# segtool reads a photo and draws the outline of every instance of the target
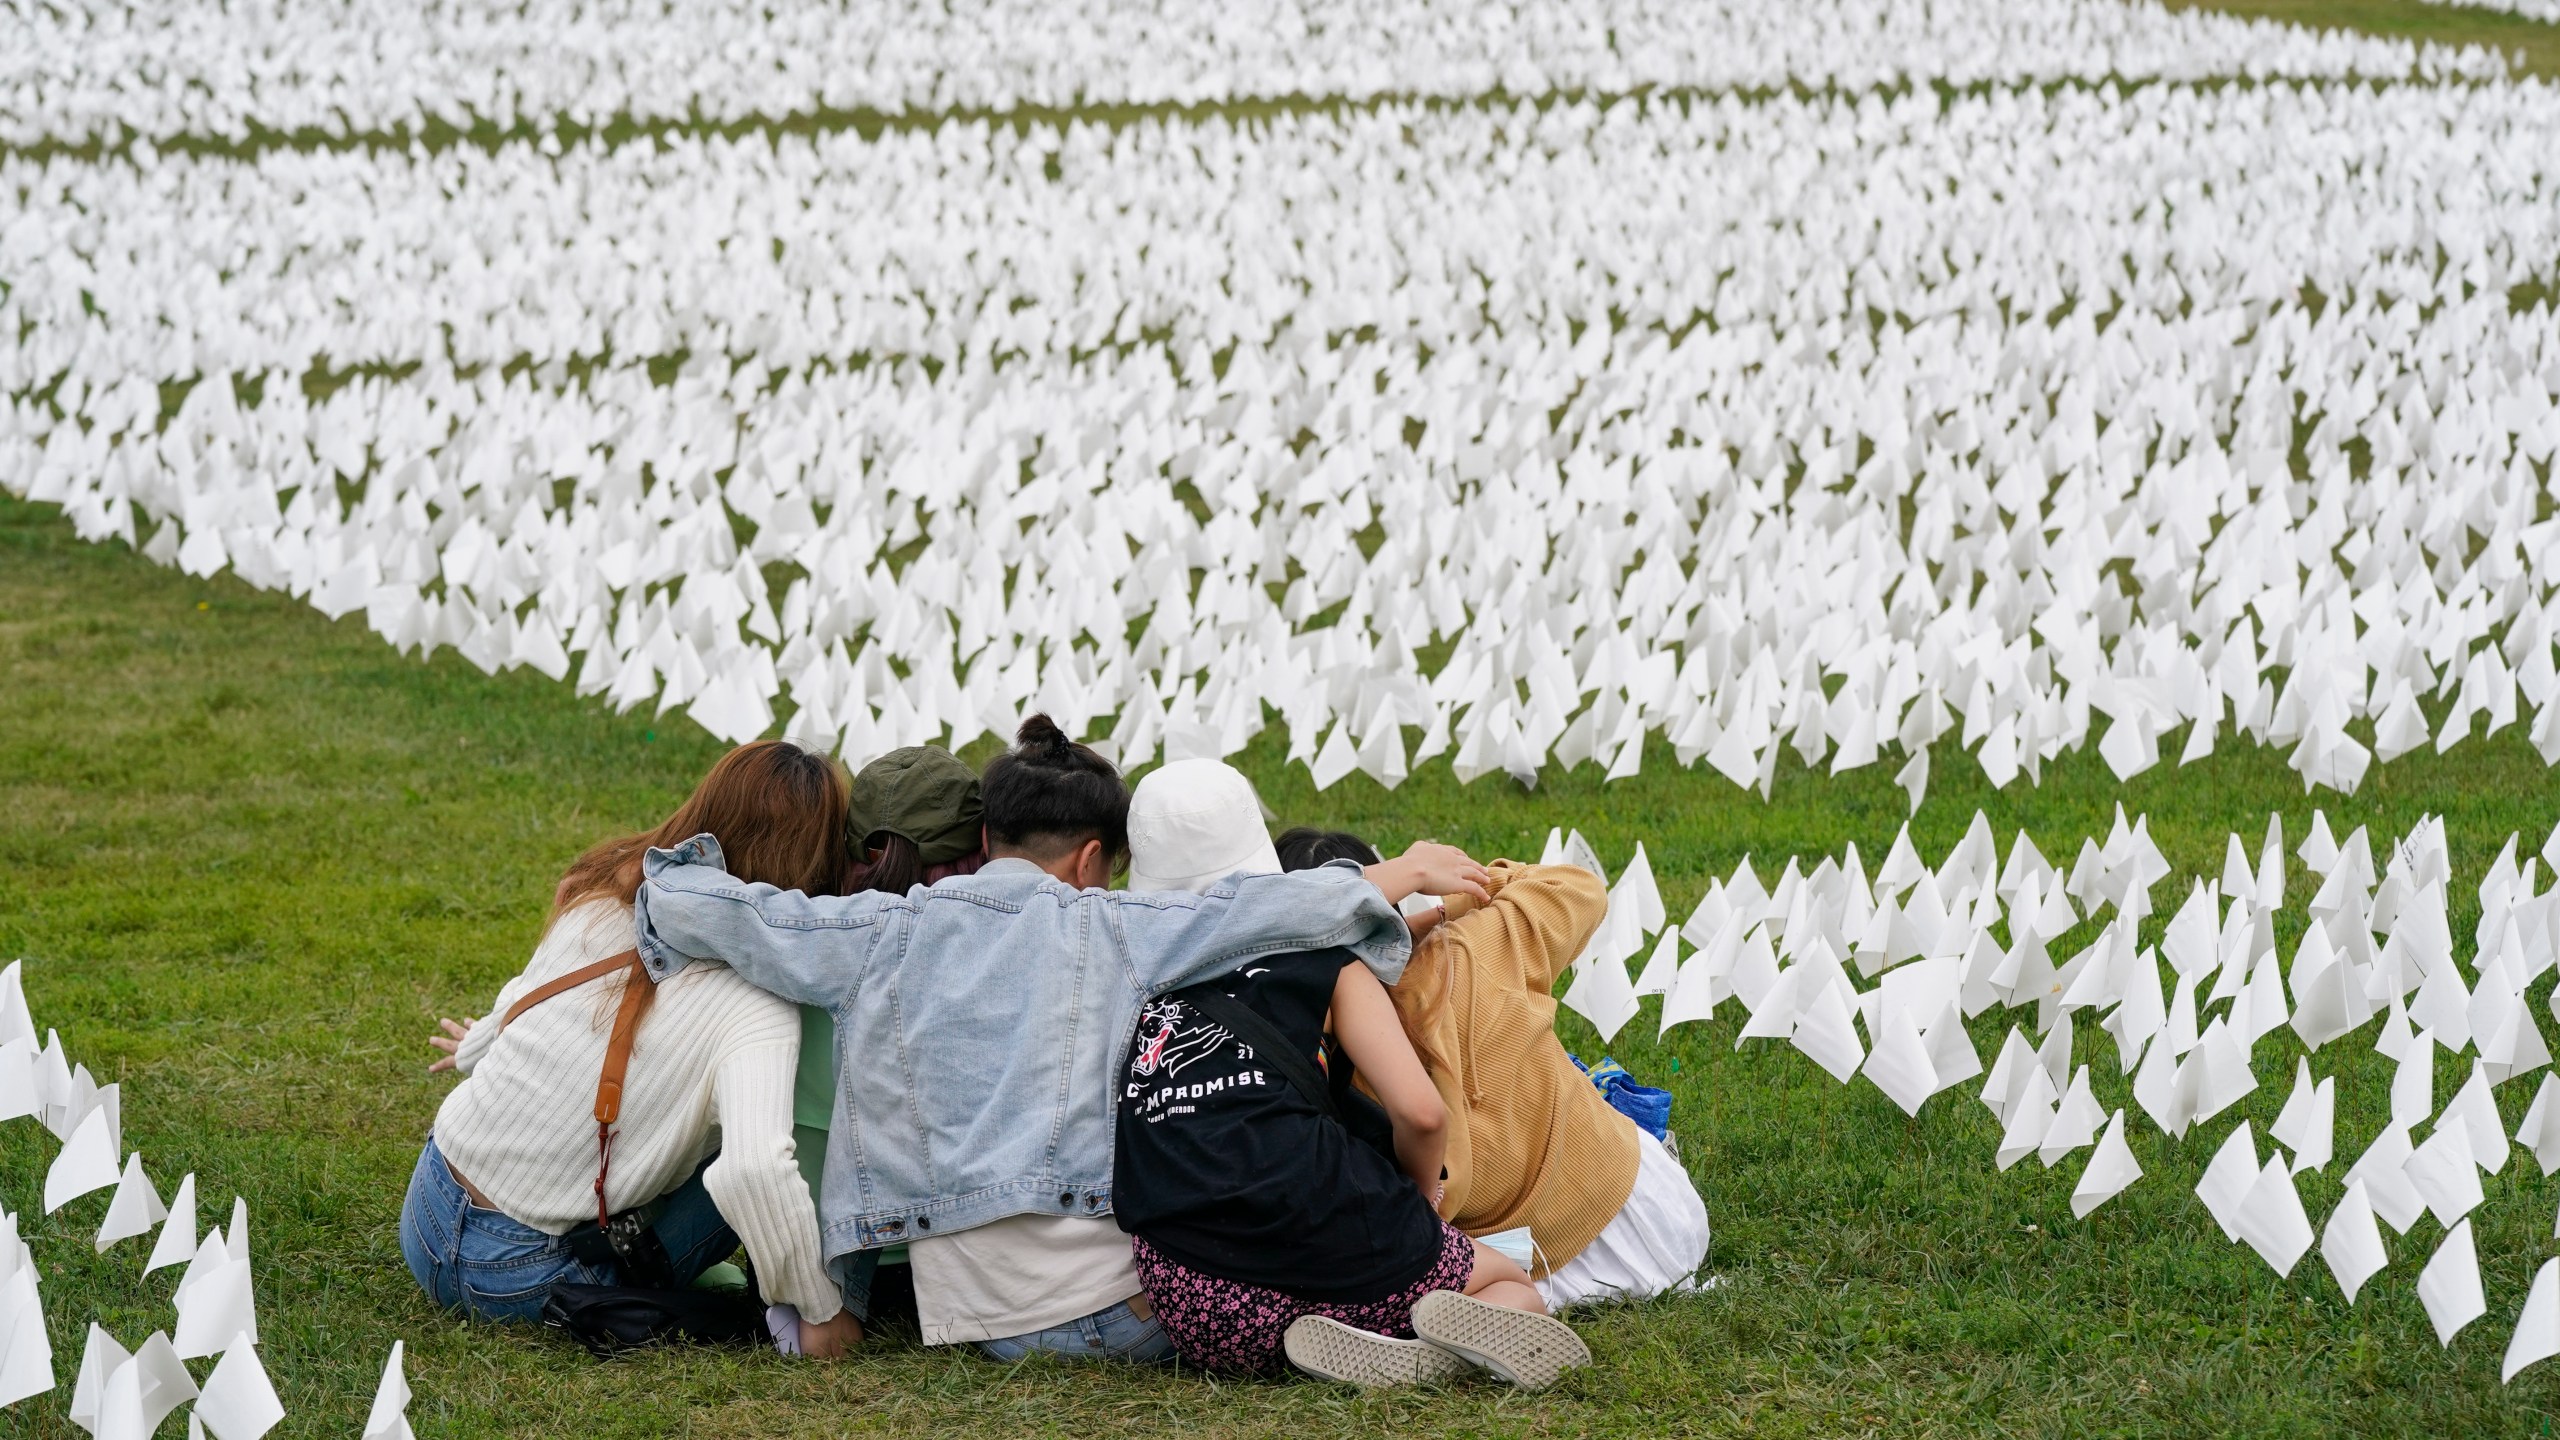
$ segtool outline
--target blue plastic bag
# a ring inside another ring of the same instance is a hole
[[[1667,1090],[1639,1085],[1613,1057],[1604,1057],[1597,1067],[1585,1065],[1578,1057],[1568,1055],[1573,1062],[1593,1083],[1612,1107],[1659,1140],[1667,1140],[1672,1097]]]

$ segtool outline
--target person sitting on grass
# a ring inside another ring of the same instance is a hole
[[[683,1287],[745,1244],[767,1298],[797,1307],[797,1352],[833,1358],[862,1337],[822,1262],[815,1212],[794,1161],[790,1102],[800,1025],[790,1006],[726,971],[706,970],[673,985],[651,986],[635,962],[633,904],[645,850],[711,834],[744,878],[806,890],[830,889],[845,872],[846,785],[840,766],[785,741],[765,741],[731,750],[666,821],[651,831],[603,842],[578,858],[557,888],[549,928],[523,972],[501,987],[488,1020],[444,1023],[436,1069],[463,1075],[442,1105],[414,1170],[399,1222],[400,1249],[416,1281],[436,1303],[482,1319],[535,1320],[558,1283]],[[614,1031],[641,1037],[628,1051],[618,1115],[606,1149],[595,1117]],[[601,1221],[643,1220],[626,1254],[603,1235]]]
[[[893,749],[854,774],[849,794],[850,863],[840,893],[876,892],[900,895],[954,876],[976,873],[984,861],[980,780],[976,772],[947,750],[933,745]],[[820,1201],[837,1085],[838,1055],[833,1017],[822,1007],[801,1004],[801,1042],[793,1105],[795,1151],[813,1203]],[[906,1246],[882,1250],[874,1284],[887,1298],[875,1297],[874,1309],[913,1319]],[[777,1323],[776,1334],[788,1333],[786,1324]]]
[[[805,895],[731,873],[715,836],[650,853],[637,909],[639,948],[651,974],[665,982],[698,960],[721,963],[788,1000],[825,1007],[837,1024],[838,1082],[821,1206],[825,1246],[857,1311],[866,1308],[876,1251],[906,1243],[925,1343],[975,1345],[1006,1360],[1038,1350],[1077,1356],[1165,1359],[1172,1351],[1134,1276],[1129,1242],[1112,1219],[1112,1081],[1138,1007],[1157,995],[1259,953],[1343,946],[1389,979],[1400,971],[1411,941],[1394,903],[1416,890],[1471,892],[1476,868],[1458,850],[1430,846],[1376,867],[1254,877],[1195,896],[1138,896],[1104,889],[1126,844],[1127,791],[1111,764],[1036,714],[982,776],[985,866],[908,894]]]
[[[1456,896],[1444,921],[1431,915],[1402,979],[1390,992],[1397,1015],[1449,1113],[1447,1214],[1456,1226],[1479,1237],[1526,1226],[1534,1238],[1538,1290],[1552,1310],[1612,1297],[1643,1298],[1687,1286],[1706,1256],[1710,1230],[1704,1204],[1681,1162],[1659,1141],[1614,1109],[1574,1064],[1556,1036],[1553,986],[1600,924],[1609,901],[1601,880],[1576,866],[1529,866],[1500,859],[1487,868],[1488,904]],[[1375,855],[1357,836],[1300,828],[1283,833],[1276,848],[1283,868],[1298,870]]]
[[[1589,1356],[1570,1328],[1551,1318],[1524,1270],[1439,1218],[1447,1114],[1378,977],[1345,949],[1308,946],[1235,956],[1219,975],[1159,996],[1140,1011],[1121,1079],[1114,1186],[1119,1224],[1133,1236],[1137,1274],[1183,1361],[1217,1373],[1270,1374],[1287,1358],[1318,1376],[1374,1385],[1453,1377],[1477,1363],[1522,1386],[1541,1386]],[[1130,811],[1132,890],[1196,894],[1281,870],[1249,780],[1224,762],[1196,759],[1168,763],[1139,784]],[[1377,1149],[1360,1137],[1381,1127],[1344,1115],[1369,1103],[1329,1085],[1329,1030],[1384,1107],[1388,1143]]]

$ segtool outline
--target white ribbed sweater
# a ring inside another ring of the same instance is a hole
[[[697,966],[661,985],[632,1052],[606,1189],[615,1213],[675,1189],[713,1152],[705,1188],[753,1257],[767,1299],[794,1305],[809,1322],[826,1321],[841,1308],[840,1290],[823,1269],[815,1209],[797,1166],[790,1124],[800,1025],[798,1010],[721,967]],[[620,980],[597,980],[534,1006],[501,1033],[497,1022],[522,994],[555,977],[634,946],[631,906],[599,900],[563,915],[457,1049],[457,1067],[465,1077],[440,1108],[434,1130],[437,1145],[451,1164],[504,1214],[545,1233],[559,1234],[595,1216],[593,1185],[598,1160],[593,1105]]]

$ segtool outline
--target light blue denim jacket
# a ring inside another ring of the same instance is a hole
[[[1113,1088],[1139,1007],[1148,999],[1263,954],[1346,946],[1391,985],[1410,956],[1410,934],[1395,907],[1349,862],[1286,875],[1230,876],[1203,894],[1074,890],[1024,861],[1007,859],[908,893],[814,897],[730,876],[715,838],[707,834],[647,855],[635,907],[639,951],[652,977],[664,980],[692,959],[721,961],[778,997],[827,1009],[836,1020],[837,1096],[822,1186],[821,1223],[828,1260],[1028,1213],[1099,1215],[1110,1213],[1115,1108]],[[867,1270],[837,1263],[852,1295],[867,1289]]]

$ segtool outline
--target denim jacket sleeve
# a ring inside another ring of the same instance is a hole
[[[672,849],[650,849],[643,858],[644,879],[635,898],[634,918],[639,954],[652,980],[664,980],[695,959],[725,963],[759,988],[787,1000],[834,1008],[851,992],[884,928],[884,913],[907,907],[905,898],[868,892],[844,897],[813,896],[741,880],[728,873],[716,838],[703,833]]]
[[[1315,869],[1286,874],[1231,876],[1202,893],[1160,892],[1129,896],[1120,908],[1133,980],[1142,991],[1152,995],[1225,972],[1254,955],[1347,947],[1389,986],[1399,980],[1411,951],[1410,932],[1401,915],[1350,861],[1338,861]]]

